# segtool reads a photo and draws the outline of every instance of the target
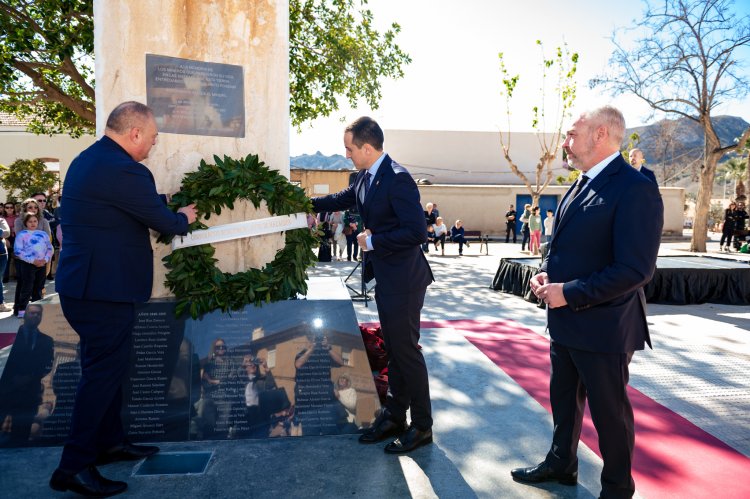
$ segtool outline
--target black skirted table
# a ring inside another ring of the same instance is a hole
[[[656,271],[654,276],[644,289],[647,301],[653,303],[678,304],[718,303],[736,305],[750,305],[750,263],[742,261],[700,256],[668,256],[658,258]],[[492,284],[492,289],[517,295],[537,304],[537,299],[530,290],[529,280],[537,271],[540,262],[540,258],[518,258],[516,259],[502,259]]]

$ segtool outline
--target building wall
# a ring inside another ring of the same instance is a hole
[[[505,222],[504,215],[510,204],[516,205],[516,195],[529,195],[525,186],[503,185],[419,185],[422,206],[429,202],[437,203],[439,211],[447,226],[453,225],[456,219],[463,219],[465,230],[478,230],[485,234],[497,235],[505,233]],[[682,234],[683,225],[684,188],[661,187],[660,191],[664,202],[665,212],[664,234]],[[569,187],[556,185],[546,188],[544,195],[557,195],[558,203]]]
[[[63,179],[69,165],[76,156],[95,141],[95,136],[87,135],[74,139],[67,135],[37,135],[24,131],[23,127],[6,128],[0,128],[0,164],[8,166],[18,159],[56,158],[60,165],[60,175]],[[0,200],[5,200],[8,194],[0,187]]]
[[[356,170],[340,170],[336,171],[326,170],[313,170],[291,169],[290,174],[290,181],[299,183],[300,186],[305,189],[306,195],[310,197],[321,196],[341,191],[349,185],[349,176]]]

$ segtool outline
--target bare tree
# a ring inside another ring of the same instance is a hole
[[[616,93],[632,93],[647,103],[656,111],[681,115],[700,124],[705,137],[693,235],[690,250],[696,252],[706,252],[707,226],[712,191],[718,160],[725,154],[735,150],[750,137],[750,129],[746,130],[738,143],[723,146],[711,120],[711,112],[724,101],[745,96],[748,90],[748,79],[741,72],[742,59],[739,52],[750,45],[750,16],[739,17],[734,11],[732,0],[664,0],[664,4],[657,9],[648,7],[643,19],[627,31],[635,30],[641,35],[632,49],[628,49],[613,36],[616,48],[610,60],[611,73],[592,80],[592,85],[603,85]]]
[[[666,186],[677,170],[675,163],[674,153],[675,143],[675,132],[677,128],[677,120],[664,119],[658,123],[658,127],[654,139],[654,148],[656,157],[660,158],[660,168],[658,169],[657,178],[661,177],[661,180]]]
[[[500,132],[500,141],[504,156],[512,172],[522,180],[532,197],[532,204],[538,206],[540,196],[553,179],[552,167],[564,138],[562,128],[565,119],[570,116],[570,111],[576,95],[575,75],[577,68],[578,54],[569,52],[567,45],[556,48],[556,53],[553,59],[545,59],[541,40],[535,43],[540,47],[542,59],[542,71],[541,94],[539,98],[539,105],[532,108],[533,116],[532,127],[535,132],[540,148],[541,153],[535,168],[534,185],[511,157],[511,149],[510,102],[521,75],[510,76],[505,66],[503,53],[499,54],[502,83],[501,95],[505,96],[508,128],[506,133]],[[556,79],[554,89],[554,101],[557,105],[552,120],[554,131],[550,134],[543,133],[546,127],[547,113],[546,85],[549,71],[556,69]]]

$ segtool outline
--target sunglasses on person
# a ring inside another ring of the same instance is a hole
[[[36,198],[34,199],[38,202],[36,203],[45,203],[48,201],[45,199],[36,199]]]
[[[13,205],[5,205],[4,208],[7,209],[15,209],[15,206]]]
[[[224,345],[216,345],[216,347],[214,348],[219,349],[226,350],[226,346]]]

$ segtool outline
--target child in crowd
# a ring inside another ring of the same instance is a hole
[[[533,255],[538,255],[540,247],[541,241],[542,224],[541,217],[539,213],[539,206],[532,207],[531,215],[528,222],[530,234],[530,238],[529,249]]]
[[[23,230],[16,234],[14,245],[14,253],[17,262],[18,286],[18,298],[14,306],[14,314],[20,318],[24,316],[26,307],[29,301],[36,301],[41,299],[46,276],[46,264],[51,260],[53,249],[50,238],[46,232],[39,230],[39,215],[32,213],[24,213],[23,218]]]

